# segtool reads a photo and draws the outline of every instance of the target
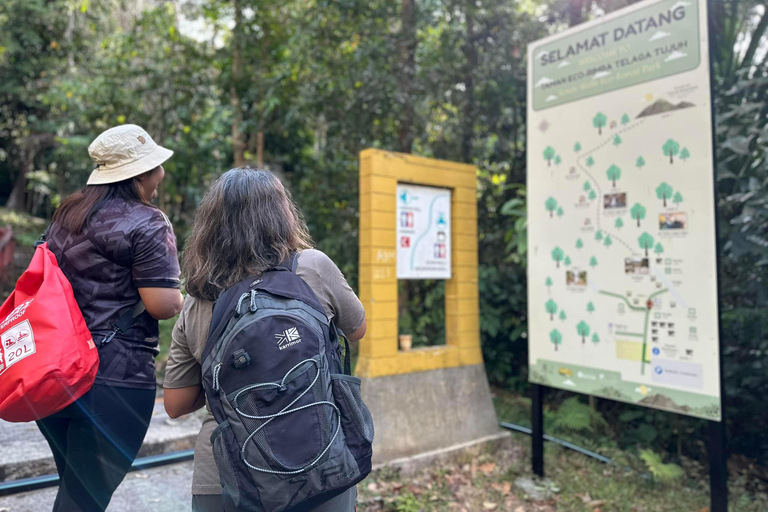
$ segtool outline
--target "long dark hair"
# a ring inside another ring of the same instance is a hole
[[[186,281],[186,290],[190,295],[207,300],[216,300],[223,290],[250,276],[256,276],[284,261],[291,253],[312,247],[312,242],[302,216],[288,192],[274,174],[266,170],[246,168],[236,168],[225,173],[215,182],[203,199],[196,213],[193,229],[186,243],[183,259],[183,270]]]
[[[119,198],[132,202],[138,202],[153,206],[142,197],[139,176],[122,181],[103,185],[88,185],[81,190],[67,197],[58,208],[53,216],[53,222],[66,229],[73,234],[81,233],[86,223],[92,214],[96,212],[104,201],[114,198]]]

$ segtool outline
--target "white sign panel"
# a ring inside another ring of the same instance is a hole
[[[397,220],[397,279],[451,279],[451,189],[401,184],[397,184],[397,206],[396,210]]]
[[[714,420],[721,419],[715,220],[711,104],[706,1],[702,0],[648,0],[528,46],[528,266],[530,378],[531,382]]]

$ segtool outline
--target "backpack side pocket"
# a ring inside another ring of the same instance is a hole
[[[361,473],[366,474],[370,469],[370,460],[372,453],[372,444],[374,436],[374,429],[373,420],[369,410],[362,400],[361,393],[361,382],[359,378],[342,374],[331,374],[331,380],[334,399],[341,413],[342,427],[348,448],[358,463]]]

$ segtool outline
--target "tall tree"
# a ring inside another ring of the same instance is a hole
[[[245,153],[247,146],[245,135],[243,131],[243,108],[241,87],[243,87],[243,68],[244,38],[243,13],[242,0],[233,0],[234,14],[234,25],[232,31],[232,47],[231,52],[232,56],[231,73],[232,81],[230,85],[230,103],[232,110],[232,119],[231,134],[233,150],[233,160],[235,168],[245,166]]]
[[[400,101],[402,105],[399,121],[398,138],[400,152],[411,153],[415,134],[413,125],[414,121],[414,84],[416,63],[415,59],[417,43],[416,30],[416,8],[414,0],[401,0],[401,26],[398,44],[400,61],[399,66],[399,83]]]

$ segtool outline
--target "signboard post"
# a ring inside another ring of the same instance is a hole
[[[713,140],[707,5],[705,0],[648,0],[531,44],[528,49],[528,281],[530,374],[535,407],[541,407],[544,385],[706,419],[711,422],[713,512],[726,510],[722,413]],[[534,470],[543,475],[540,441],[534,440]],[[535,438],[543,431],[534,423]]]

